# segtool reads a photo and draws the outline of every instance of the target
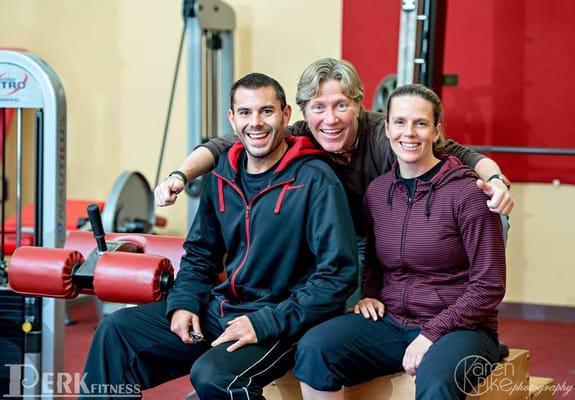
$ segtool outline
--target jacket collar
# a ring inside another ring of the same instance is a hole
[[[477,177],[474,171],[469,167],[462,165],[461,161],[454,156],[444,155],[445,162],[436,175],[432,177],[430,181],[422,181],[415,177],[417,184],[413,198],[416,199],[426,196],[424,211],[425,216],[429,219],[430,213],[430,206],[433,192],[442,186],[452,181],[468,177]],[[392,167],[391,176],[393,177],[390,183],[387,196],[387,205],[392,208],[393,196],[399,186],[404,196],[408,196],[407,190],[399,177],[398,170],[399,168],[397,160]]]
[[[311,139],[305,136],[290,136],[292,135],[284,137],[288,145],[288,149],[278,164],[273,173],[278,173],[284,171],[295,160],[306,156],[323,154],[324,152],[315,147]],[[236,141],[235,143],[228,152],[228,161],[235,175],[239,173],[240,156],[244,150],[244,146],[240,141]]]

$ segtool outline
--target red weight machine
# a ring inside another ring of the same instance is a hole
[[[143,303],[157,301],[164,298],[173,283],[175,269],[179,269],[180,259],[184,252],[182,237],[141,234],[104,233],[98,205],[93,204],[88,207],[88,215],[94,232],[80,231],[72,231],[68,233],[64,248],[47,248],[24,246],[16,249],[10,262],[9,273],[9,282],[12,290],[21,294],[66,299],[72,299],[81,294],[93,294],[103,301],[127,303]]]

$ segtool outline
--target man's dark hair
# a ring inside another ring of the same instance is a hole
[[[250,73],[236,81],[232,86],[230,92],[230,106],[233,112],[234,98],[235,93],[238,88],[257,89],[264,87],[272,87],[276,94],[276,99],[280,102],[281,110],[284,110],[287,104],[284,90],[278,81],[262,73]]]

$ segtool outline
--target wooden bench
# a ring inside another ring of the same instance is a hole
[[[554,379],[550,378],[536,377],[530,377],[529,382],[529,400],[553,400],[553,389]]]
[[[528,350],[511,349],[509,354],[476,389],[476,394],[468,396],[468,400],[496,400],[503,399],[510,400],[529,399],[530,384],[528,372],[529,366],[529,354]],[[344,388],[344,395],[346,400],[402,400],[415,398],[415,379],[404,373],[398,373],[391,375],[383,376],[356,386]],[[267,400],[302,400],[299,383],[290,373],[264,388],[264,394]],[[531,397],[535,399],[546,400],[546,397]]]

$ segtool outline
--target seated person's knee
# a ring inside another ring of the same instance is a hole
[[[307,363],[312,362],[312,360],[316,358],[323,359],[328,359],[331,354],[335,354],[334,350],[338,347],[336,341],[326,340],[325,330],[320,326],[313,328],[302,337],[298,343],[295,357],[298,362],[303,362]]]
[[[190,373],[190,380],[193,386],[200,398],[211,398],[213,394],[218,392],[218,389],[221,385],[221,379],[218,377],[222,375],[222,370],[212,363],[200,362],[193,363]]]

